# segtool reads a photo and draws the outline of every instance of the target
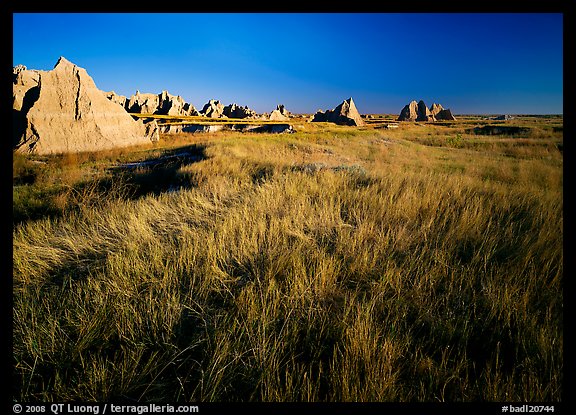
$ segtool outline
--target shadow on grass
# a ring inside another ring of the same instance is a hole
[[[107,180],[102,183],[105,186],[112,184],[118,176],[123,183],[129,187],[129,198],[134,199],[153,194],[157,195],[165,192],[176,191],[192,187],[193,185],[188,176],[179,171],[182,166],[205,160],[205,146],[192,145],[164,152],[162,156],[139,161],[121,164],[111,167],[109,170],[113,172],[115,177]]]
[[[96,206],[114,198],[133,200],[152,194],[157,195],[166,192],[179,190],[194,187],[193,183],[188,176],[179,170],[182,166],[201,161],[205,159],[205,146],[190,145],[176,149],[165,151],[161,156],[134,162],[115,165],[107,169],[112,174],[107,177],[78,183],[70,187],[59,185],[44,187],[35,185],[34,177],[25,172],[24,177],[15,177],[13,182],[18,188],[13,191],[13,225],[17,225],[26,221],[61,217],[67,212],[73,211],[85,207]]]

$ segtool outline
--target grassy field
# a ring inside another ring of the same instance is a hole
[[[225,133],[165,136],[153,146],[97,153],[46,157],[14,156],[13,305],[13,399],[20,401],[394,401],[455,401],[560,402],[563,391],[563,187],[562,120],[524,119],[530,130],[521,136],[474,135],[466,122],[449,125],[401,124],[397,130],[304,123],[295,125],[296,134]],[[120,164],[184,151],[196,156],[195,162],[172,162],[150,168],[112,169]]]

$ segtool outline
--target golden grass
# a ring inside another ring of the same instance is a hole
[[[560,401],[562,392],[562,276],[562,153],[552,150],[547,139],[525,151],[513,150],[524,144],[493,140],[488,147],[423,145],[409,132],[305,124],[292,135],[222,133],[206,136],[182,134],[151,150],[153,154],[188,143],[204,146],[204,160],[178,168],[177,177],[189,184],[178,191],[128,197],[119,178],[111,187],[118,191],[102,193],[95,184],[58,217],[24,221],[14,228],[14,400],[83,400],[134,399],[144,401],[503,401],[513,402]],[[99,158],[78,168],[97,180],[103,172],[89,168],[102,162]]]

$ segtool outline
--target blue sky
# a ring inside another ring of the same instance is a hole
[[[13,18],[13,65],[22,64],[31,69],[50,70],[61,56],[86,69],[100,89],[130,96],[136,91],[158,93],[164,90],[182,97],[199,109],[210,99],[218,99],[225,105],[235,102],[261,112],[270,112],[280,103],[293,112],[308,113],[333,108],[351,95],[361,113],[398,113],[409,101],[423,99],[429,106],[436,101],[456,114],[563,114],[563,15],[559,13],[326,13],[14,13]]]

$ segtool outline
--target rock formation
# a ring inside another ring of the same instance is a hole
[[[222,112],[226,117],[243,119],[246,118],[255,118],[258,114],[253,110],[245,106],[241,107],[234,103],[223,108]]]
[[[127,111],[131,113],[152,114],[177,116],[186,115],[200,115],[192,104],[186,103],[182,97],[170,94],[166,91],[162,91],[160,94],[142,93],[137,90],[135,95],[134,95],[126,102],[125,107]]]
[[[363,125],[364,123],[356,107],[352,98],[349,98],[332,110],[328,110],[324,112],[320,110],[316,113],[311,121],[314,122],[330,122],[342,125],[359,126]]]
[[[39,72],[35,70],[29,70],[23,65],[19,65],[13,68],[13,109],[17,111],[21,110],[25,95],[32,88],[38,86],[39,78]]]
[[[277,105],[276,109],[271,112],[268,118],[269,120],[274,121],[285,121],[289,120],[290,116],[290,112],[285,109],[284,105]]]
[[[422,99],[418,103],[418,116],[416,120],[417,121],[435,121],[435,119],[426,105]]]
[[[26,115],[31,105],[38,97],[38,84],[40,77],[39,72],[35,70],[27,70],[24,65],[19,65],[13,68],[13,120],[12,124],[13,132],[13,146],[17,146],[21,139],[21,136],[26,128]],[[27,103],[25,108],[23,102]]]
[[[97,88],[93,80],[84,69],[61,57],[53,69],[48,71],[36,71],[29,73],[20,68],[15,77],[13,90],[16,97],[25,89],[22,84],[33,85],[26,92],[22,102],[15,98],[13,108],[15,119],[22,121],[14,125],[14,147],[17,151],[44,154],[87,151],[94,151],[147,143],[158,138],[158,128],[155,121],[147,125],[140,121],[136,121],[119,105],[107,99],[102,91]]]
[[[435,116],[436,120],[455,121],[456,119],[451,112],[451,110],[449,109],[443,109]]]
[[[444,109],[441,104],[433,103],[430,109],[430,112],[432,116],[435,116],[443,110],[445,110]]]
[[[13,68],[13,73],[14,77],[18,75],[20,72],[28,70],[26,69],[28,68],[24,65],[20,64],[14,67]]]
[[[223,123],[219,125],[177,124],[179,125],[168,124],[160,125],[161,132],[168,134],[185,132],[200,133],[208,133],[222,131],[262,132],[267,133],[293,133],[294,129],[292,125],[288,124],[265,124],[261,125],[257,124],[241,123],[237,124],[231,123]]]
[[[514,117],[510,115],[506,114],[502,115],[500,115],[493,118],[491,119],[496,120],[509,120],[514,119]]]
[[[397,120],[400,121],[415,121],[418,117],[418,103],[414,100],[413,100],[402,109],[399,116]]]
[[[198,133],[210,133],[220,131],[224,129],[226,125],[209,125],[187,124],[176,124],[178,125],[170,124],[160,124],[160,131],[165,134],[172,134],[185,132]]]
[[[196,108],[191,104],[186,102],[182,108],[184,113],[183,115],[196,116],[200,115]]]
[[[203,109],[200,111],[200,115],[207,117],[216,118],[220,118],[227,117],[223,114],[224,108],[223,104],[221,104],[219,100],[213,100],[213,99],[204,105]]]
[[[128,100],[126,96],[116,94],[113,90],[109,92],[105,92],[105,97],[111,101],[116,103],[120,105],[122,108],[126,108]]]
[[[418,102],[413,100],[401,110],[397,121],[426,121],[424,122],[442,120],[456,120],[449,109],[444,109],[441,104],[434,103],[429,110],[422,99]]]
[[[159,96],[155,94],[147,93],[140,93],[140,91],[136,91],[136,94],[132,96],[128,102],[126,107],[127,111],[132,113],[153,114],[155,113],[159,105]]]
[[[178,116],[179,115],[199,115],[198,111],[190,104],[185,102],[181,96],[175,96],[170,94],[166,91],[162,91],[162,92],[158,97],[159,102],[155,114],[168,115]]]

